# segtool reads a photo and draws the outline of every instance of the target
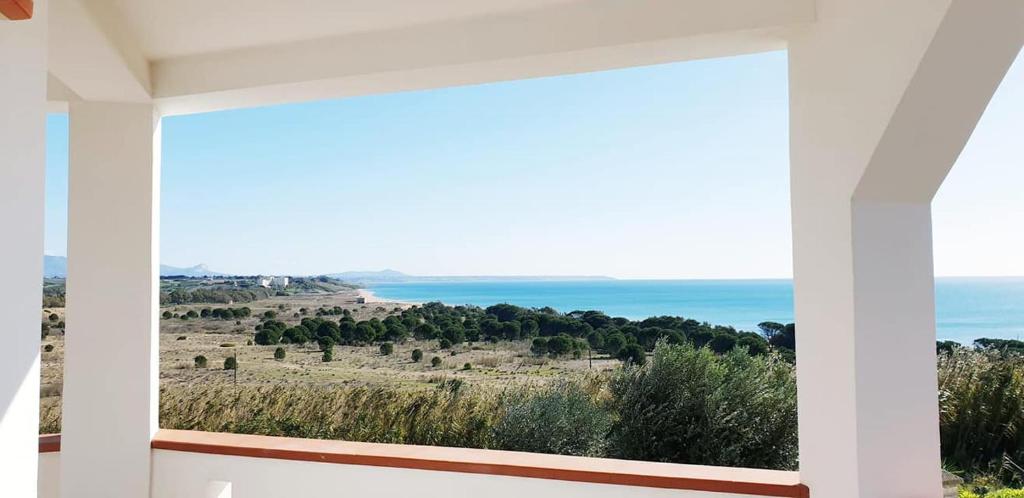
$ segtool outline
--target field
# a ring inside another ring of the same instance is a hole
[[[409,340],[395,344],[392,355],[382,355],[378,345],[357,346],[339,345],[334,347],[333,361],[322,362],[322,353],[316,343],[263,346],[253,344],[254,330],[264,312],[272,311],[289,326],[297,324],[313,310],[338,307],[349,310],[355,320],[382,319],[410,306],[404,303],[381,302],[359,303],[357,290],[342,290],[337,292],[273,297],[243,304],[253,311],[249,318],[226,320],[216,318],[164,319],[160,321],[160,383],[162,388],[174,391],[187,390],[196,386],[224,386],[255,387],[300,385],[307,386],[386,387],[411,391],[432,389],[445,380],[457,379],[475,387],[498,390],[521,384],[544,384],[576,373],[611,370],[621,364],[618,360],[594,353],[592,358],[555,358],[531,354],[529,340],[465,343],[441,351],[438,340]],[[44,347],[52,344],[52,350],[42,352],[42,391],[44,411],[58,404],[62,386],[64,339],[58,328],[43,340]],[[198,313],[203,309],[227,306],[216,304],[165,305],[160,309],[181,316],[192,310]],[[52,323],[64,321],[63,308],[47,308],[42,319],[50,322],[49,314],[59,315]],[[223,369],[227,357],[237,357],[238,371]],[[207,368],[196,368],[194,358],[201,355],[208,359]],[[413,362],[411,356],[414,349],[423,350],[423,361]],[[285,359],[274,359],[276,347],[284,348]],[[441,366],[433,367],[430,360],[435,356],[442,358]],[[300,309],[306,309],[308,314],[299,314]]]

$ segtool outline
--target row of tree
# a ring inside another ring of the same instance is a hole
[[[747,332],[676,316],[661,316],[638,320],[609,316],[599,311],[577,311],[562,314],[551,307],[527,308],[506,304],[499,304],[484,308],[473,306],[449,306],[437,302],[395,311],[383,319],[355,320],[346,312],[338,322],[325,317],[330,314],[320,313],[315,317],[304,317],[299,324],[291,325],[269,317],[256,326],[255,343],[263,345],[286,343],[302,344],[316,342],[322,345],[367,345],[379,342],[401,342],[413,337],[419,340],[438,340],[442,349],[466,342],[532,340],[531,349],[535,354],[557,356],[569,355],[580,356],[587,348],[622,359],[642,363],[646,352],[651,351],[660,339],[672,344],[690,343],[699,348],[706,346],[718,353],[724,353],[741,346],[753,355],[762,355],[773,349],[792,362],[795,358],[795,325],[766,322],[759,325],[760,332]]]

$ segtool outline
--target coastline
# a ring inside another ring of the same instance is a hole
[[[363,299],[366,304],[377,304],[384,303],[397,304],[407,306],[419,306],[423,304],[421,302],[405,301],[393,299],[385,299],[378,296],[372,291],[366,288],[356,289],[357,296]]]

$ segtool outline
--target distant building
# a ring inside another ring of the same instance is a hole
[[[289,277],[281,276],[257,276],[255,281],[258,286],[268,288],[281,288],[286,287],[289,283]]]

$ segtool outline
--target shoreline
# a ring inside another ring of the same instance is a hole
[[[419,302],[395,300],[396,299],[385,299],[378,296],[372,291],[366,288],[356,289],[357,297],[362,298],[366,304],[379,304],[386,303],[403,305],[408,306],[420,306],[424,303]]]

